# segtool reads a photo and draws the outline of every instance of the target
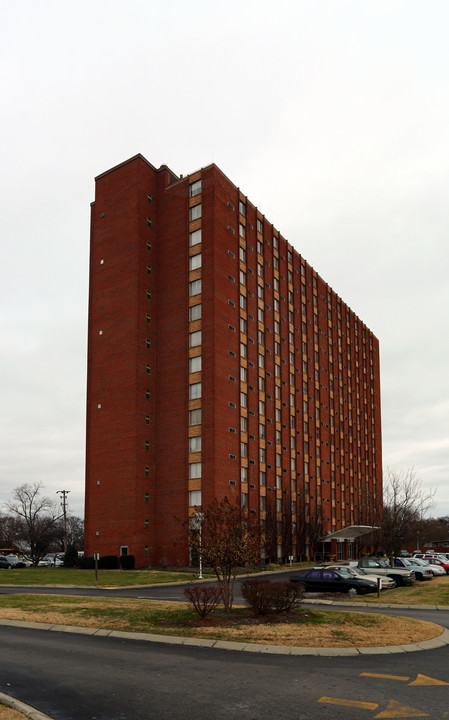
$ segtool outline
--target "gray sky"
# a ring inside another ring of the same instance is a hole
[[[75,4],[62,0],[4,0],[0,4],[1,209],[0,320],[1,325],[0,504],[23,482],[42,481],[46,494],[57,499],[56,490],[69,489],[69,510],[83,516],[87,310],[90,201],[94,199],[94,177],[140,151],[155,167],[165,162],[176,174],[186,174],[215,161],[380,339],[384,468],[414,469],[426,488],[437,488],[435,515],[449,514],[448,248],[449,136],[449,3],[445,0],[225,0],[145,0],[79,0]]]

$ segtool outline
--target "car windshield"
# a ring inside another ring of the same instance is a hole
[[[386,562],[380,559],[378,559],[377,562],[378,563],[380,567],[384,568],[388,568],[389,566]]]
[[[401,558],[401,563],[405,566],[409,566],[412,564],[409,559]]]

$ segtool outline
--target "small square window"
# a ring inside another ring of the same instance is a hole
[[[189,245],[192,246],[201,243],[202,237],[202,233],[201,229],[199,229],[189,233]]]
[[[189,321],[194,321],[200,319],[201,319],[202,311],[202,307],[201,303],[193,306],[192,305],[189,309]]]
[[[189,270],[192,271],[201,268],[202,262],[202,258],[201,253],[197,253],[199,254],[194,255],[189,258]]]
[[[201,193],[202,189],[202,183],[201,179],[198,180],[190,184],[189,189],[189,197],[193,197]]]
[[[201,203],[200,203],[189,208],[189,220],[192,221],[201,218],[202,212],[202,207]]]

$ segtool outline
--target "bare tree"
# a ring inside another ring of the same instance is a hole
[[[401,548],[405,545],[413,542],[416,532],[417,523],[421,522],[423,517],[434,505],[435,490],[426,491],[423,487],[413,468],[407,470],[395,471],[387,470],[383,483],[384,493],[384,499],[383,514],[381,530],[384,549],[391,557],[399,555]]]
[[[29,554],[33,564],[37,564],[40,558],[46,553],[57,536],[57,522],[59,518],[55,503],[47,497],[42,497],[40,493],[42,486],[38,481],[33,484],[25,484],[15,489],[11,499],[7,504],[7,508],[20,526],[20,549]]]
[[[84,523],[81,518],[73,515],[66,515],[66,533],[67,545],[73,547],[77,550],[83,550],[84,544]],[[61,552],[64,552],[64,525],[61,519],[57,523],[56,527],[57,537],[57,542]]]
[[[224,606],[228,612],[232,609],[236,573],[238,568],[250,562],[255,562],[259,556],[259,536],[258,527],[251,519],[246,509],[236,505],[232,505],[226,497],[221,501],[215,500],[210,506],[202,511],[203,515],[201,534],[195,526],[189,526],[189,539],[191,548],[199,556],[201,552],[203,563],[212,568],[216,575],[221,592]]]

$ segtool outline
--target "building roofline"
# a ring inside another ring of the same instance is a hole
[[[126,160],[114,166],[106,171],[95,177],[95,181],[99,180],[108,174],[138,159],[142,160],[145,163],[153,170],[156,172],[160,172],[166,169],[173,177],[178,178],[178,177],[167,165],[163,164],[158,169],[150,162],[140,153],[137,154]]]

